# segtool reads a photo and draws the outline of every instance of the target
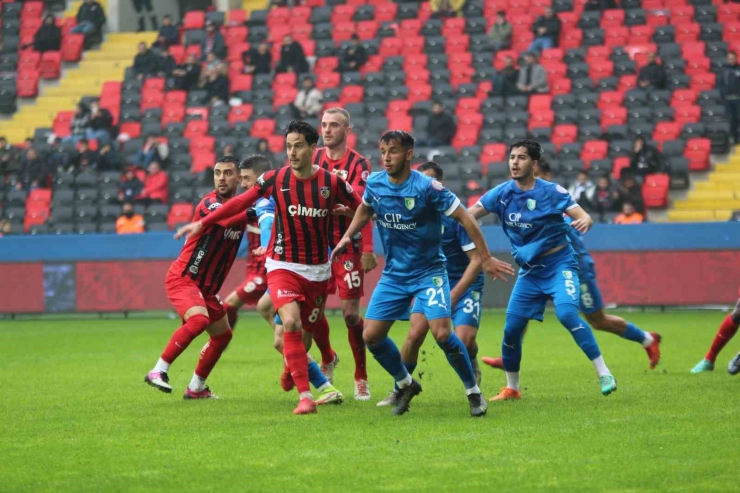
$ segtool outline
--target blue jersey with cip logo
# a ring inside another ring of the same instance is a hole
[[[518,265],[527,268],[543,254],[556,247],[569,243],[567,237],[570,226],[565,222],[563,215],[566,211],[578,206],[568,191],[561,186],[537,178],[533,190],[521,190],[513,179],[504,183],[489,191],[481,197],[479,204],[489,212],[497,214],[501,221],[503,231],[509,239],[512,247],[511,253]]]
[[[451,286],[455,285],[462,277],[470,262],[467,252],[474,249],[475,245],[465,230],[459,222],[447,216],[442,216],[442,252],[446,260],[446,267]],[[484,277],[482,272],[469,288],[477,291],[482,291],[484,283]]]
[[[413,169],[407,180],[400,184],[391,183],[385,171],[373,173],[369,176],[363,197],[364,204],[373,209],[376,215],[376,222],[385,254],[385,264],[383,275],[398,281],[412,281],[430,275],[438,276],[445,274],[445,259],[441,252],[442,215],[451,215],[460,204],[460,200],[439,182]]]

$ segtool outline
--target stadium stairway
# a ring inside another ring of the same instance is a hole
[[[254,10],[260,10],[269,8],[269,0],[243,0],[242,4],[242,8],[247,14]]]
[[[733,211],[740,210],[740,146],[735,146],[725,162],[718,163],[705,181],[696,182],[694,188],[688,192],[687,199],[674,201],[674,208],[668,212],[668,220],[673,221],[700,222],[705,221],[728,221],[732,215]]]
[[[25,138],[32,137],[36,128],[51,128],[58,111],[73,111],[83,96],[99,96],[103,82],[110,80],[119,81],[123,79],[126,67],[130,66],[137,49],[137,44],[141,41],[151,44],[156,38],[157,33],[154,31],[141,33],[108,33],[98,50],[84,52],[83,59],[76,67],[66,67],[58,85],[44,88],[41,95],[35,100],[35,104],[24,105],[8,120],[0,122],[0,135],[5,135],[11,143],[21,143]]]

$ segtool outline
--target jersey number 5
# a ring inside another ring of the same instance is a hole
[[[356,288],[360,287],[361,283],[361,279],[358,271],[354,271],[346,274],[343,279],[347,284],[349,289]]]
[[[565,280],[565,286],[566,292],[571,298],[575,298],[576,291],[576,287],[573,280],[567,279],[569,280]]]

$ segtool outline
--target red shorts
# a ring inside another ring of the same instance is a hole
[[[350,300],[359,299],[364,296],[364,271],[361,264],[361,258],[362,254],[345,253],[340,254],[337,261],[332,262],[332,276],[329,281],[328,293],[333,294],[338,292],[340,300]]]
[[[244,282],[236,288],[236,293],[241,302],[249,306],[256,305],[257,303],[267,290],[267,281],[264,275],[257,273],[248,273]]]
[[[276,311],[291,302],[296,302],[300,304],[303,327],[308,330],[318,320],[322,319],[327,297],[328,280],[317,282],[311,281],[289,270],[279,269],[268,273],[268,286],[272,302]]]
[[[166,293],[171,303],[182,319],[186,313],[191,307],[198,306],[206,308],[211,323],[217,322],[227,315],[221,301],[217,295],[203,295],[195,282],[190,278],[168,273],[165,283]]]

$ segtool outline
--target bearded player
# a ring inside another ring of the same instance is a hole
[[[329,285],[329,291],[332,295],[338,291],[343,316],[348,332],[348,338],[355,362],[355,381],[354,396],[356,400],[367,401],[371,397],[366,368],[366,348],[362,337],[364,322],[360,314],[360,300],[364,294],[364,274],[378,266],[373,251],[373,229],[372,222],[368,222],[362,232],[356,236],[343,254],[339,256],[338,261],[332,263],[332,275]],[[364,191],[371,167],[367,159],[347,146],[347,137],[352,131],[350,114],[342,108],[329,108],[324,112],[321,122],[321,130],[325,147],[317,148],[313,156],[313,163],[341,177],[361,196]],[[329,245],[332,250],[341,239],[352,219],[344,215],[334,215],[329,227]],[[322,370],[331,381],[334,367],[339,360],[322,361]]]
[[[209,333],[209,340],[200,353],[200,357],[191,381],[184,394],[183,399],[217,398],[204,383],[233,337],[223,305],[217,295],[235,259],[247,222],[247,214],[241,214],[215,221],[187,239],[177,260],[172,263],[167,273],[165,285],[168,298],[184,323],[173,335],[154,367],[145,378],[145,382],[163,392],[172,393],[172,387],[169,382],[168,371],[171,365],[185,350],[195,338],[205,331]],[[200,220],[208,216],[234,198],[239,181],[238,160],[232,156],[224,156],[217,161],[214,168],[215,190],[206,195],[197,206],[193,220]]]
[[[301,399],[293,414],[315,413],[317,408],[309,388],[307,350],[302,338],[303,331],[312,332],[315,340],[322,335],[321,323],[326,324],[324,310],[331,271],[328,250],[330,212],[342,206],[342,213],[350,213],[359,206],[360,199],[352,187],[339,177],[311,163],[319,135],[314,128],[304,122],[290,122],[286,134],[286,148],[290,166],[270,171],[259,177],[255,186],[213,214],[181,228],[175,236],[194,235],[215,222],[243,214],[261,196],[271,196],[275,203],[275,219],[266,260],[269,293],[284,325],[284,355]]]

